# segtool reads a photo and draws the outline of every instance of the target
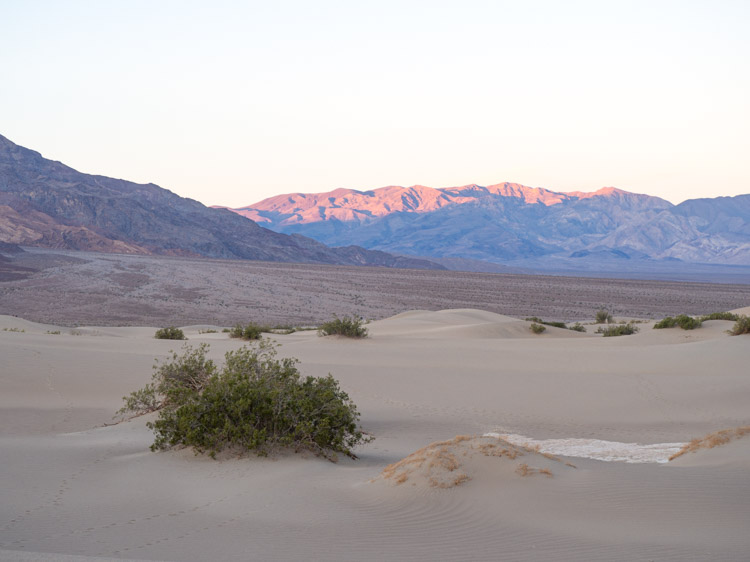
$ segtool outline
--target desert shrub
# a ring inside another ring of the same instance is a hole
[[[750,334],[750,317],[742,315],[736,320],[735,324],[729,333],[732,335]]]
[[[530,329],[533,333],[537,334],[541,334],[542,333],[546,330],[546,326],[533,322],[530,325]]]
[[[684,330],[691,330],[699,328],[702,324],[701,320],[692,317],[684,314],[680,314],[675,318],[677,325]]]
[[[595,315],[595,323],[600,324],[613,322],[613,318],[611,314],[605,309],[599,309]]]
[[[172,326],[168,326],[170,327],[162,328],[157,330],[154,337],[157,339],[181,340],[185,340],[186,338],[183,331],[179,328]]]
[[[577,322],[572,326],[568,327],[568,329],[579,332],[586,332],[586,328],[579,322]]]
[[[672,317],[668,316],[658,322],[655,323],[653,327],[655,329],[663,329],[672,328],[676,326],[676,319]]]
[[[364,320],[360,317],[353,317],[345,316],[341,318],[337,316],[332,320],[319,325],[318,334],[322,336],[336,335],[340,335],[348,337],[360,338],[367,337],[367,328],[364,327]]]
[[[200,329],[199,334],[206,334],[217,333],[217,330],[211,329],[207,329],[203,330],[201,330]]]
[[[595,332],[603,335],[603,337],[610,337],[626,335],[631,335],[639,331],[638,327],[631,324],[620,324],[616,325],[611,325],[606,328],[601,327]]]
[[[146,425],[156,433],[151,450],[162,450],[177,446],[188,446],[212,456],[225,449],[254,452],[264,456],[278,447],[290,447],[296,450],[308,450],[334,461],[338,452],[356,459],[352,450],[356,445],[370,441],[358,426],[359,414],[356,407],[332,376],[303,378],[298,371],[296,358],[277,359],[274,345],[264,341],[226,353],[224,367],[220,371],[206,356],[209,347],[205,344],[194,349],[186,346],[182,357],[174,353],[168,362],[156,366],[151,384],[125,398],[125,405],[119,413],[142,413],[158,410],[158,418]]]
[[[538,317],[529,317],[524,320],[533,322],[547,326],[550,326],[565,329],[570,329],[564,322],[550,321],[545,321]]]
[[[700,317],[701,322],[711,320],[718,320],[737,321],[741,316],[734,314],[730,312],[715,312]]]
[[[184,402],[186,396],[201,392],[206,386],[210,378],[216,374],[216,368],[212,360],[206,359],[206,354],[209,348],[207,344],[202,344],[195,348],[185,344],[182,356],[172,351],[171,359],[166,362],[155,364],[151,383],[124,398],[125,404],[118,414],[124,414],[129,413],[139,415],[175,405]]]
[[[231,338],[239,338],[245,340],[259,340],[262,336],[262,332],[267,330],[255,323],[252,322],[243,327],[240,323],[236,325],[229,331]]]
[[[696,319],[684,314],[682,314],[675,317],[667,317],[654,324],[653,329],[665,329],[677,326],[685,330],[692,330],[700,327],[702,323],[700,319]]]

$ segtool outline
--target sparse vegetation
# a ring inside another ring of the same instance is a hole
[[[638,327],[631,324],[619,324],[617,325],[609,325],[607,328],[601,327],[595,332],[603,335],[603,337],[613,337],[627,335],[631,335],[639,331]]]
[[[691,330],[699,328],[702,324],[701,320],[692,317],[687,315],[681,314],[676,317],[676,322],[679,327],[684,330]]]
[[[677,326],[685,330],[690,330],[699,328],[702,324],[702,320],[683,314],[681,314],[675,317],[667,317],[654,324],[654,329],[665,329]]]
[[[740,316],[736,321],[734,326],[729,332],[730,334],[735,336],[737,335],[750,334],[750,317],[746,316]]]
[[[125,406],[117,413],[137,415],[158,410],[158,418],[146,425],[156,433],[151,450],[168,449],[177,446],[188,446],[212,456],[225,449],[241,452],[253,451],[264,456],[279,447],[290,447],[297,451],[308,450],[334,461],[338,452],[356,459],[352,450],[356,445],[370,441],[358,426],[359,414],[355,406],[333,377],[302,377],[297,368],[297,360],[289,358],[277,359],[275,345],[264,341],[226,353],[224,366],[219,370],[206,355],[209,348],[205,343],[195,348],[186,345],[181,356],[174,352],[169,360],[155,365],[151,383],[125,397]]]
[[[332,320],[321,324],[318,330],[318,334],[322,336],[338,335],[355,338],[362,338],[367,337],[368,333],[367,328],[364,327],[364,320],[360,317],[353,317],[345,316],[341,318],[337,316]]]
[[[154,337],[157,339],[182,340],[185,340],[186,338],[182,330],[174,326],[168,326],[170,327],[162,328],[157,330]]]
[[[46,331],[46,334],[51,335],[61,335],[61,331],[60,330],[48,331],[50,330]]]
[[[535,334],[539,334],[543,333],[546,329],[547,328],[543,325],[533,322],[530,325],[530,330]]]
[[[217,333],[217,330],[211,329],[207,329],[203,330],[201,330],[200,329],[199,334],[204,334]]]
[[[595,323],[597,324],[612,323],[613,319],[612,315],[605,309],[599,309],[595,315]]]
[[[700,321],[702,322],[710,320],[718,320],[737,321],[740,317],[739,315],[729,312],[715,312],[700,317]]]
[[[585,328],[580,322],[576,322],[573,326],[567,326],[567,324],[563,322],[553,321],[545,321],[538,317],[528,317],[524,320],[538,324],[546,326],[550,326],[565,329],[567,329],[579,332],[586,332]],[[534,333],[540,333],[545,330],[542,330]],[[534,328],[531,329],[534,331]]]
[[[25,333],[25,329],[15,328],[17,327],[12,327],[10,328],[3,328],[3,331],[9,332],[24,333]]]
[[[718,431],[697,439],[693,439],[680,450],[669,458],[670,461],[688,453],[694,452],[700,449],[708,449],[723,445],[735,439],[742,437],[747,434],[750,434],[750,426],[743,426],[732,429],[727,429]]]
[[[262,336],[262,332],[265,331],[262,326],[252,322],[243,327],[241,324],[235,325],[229,332],[231,338],[237,338],[245,340],[259,340]]]

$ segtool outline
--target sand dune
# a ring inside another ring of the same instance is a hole
[[[644,462],[636,464],[551,455],[482,434],[516,434],[538,441],[580,439],[642,444],[683,443],[715,431],[750,424],[749,336],[727,336],[730,321],[709,321],[700,330],[654,330],[644,322],[638,335],[603,339],[590,330],[584,334],[551,328],[539,337],[530,332],[527,321],[471,309],[438,311],[412,311],[369,324],[368,339],[319,338],[314,331],[275,336],[282,354],[299,358],[303,375],[333,374],[362,411],[362,424],[377,440],[357,450],[360,460],[342,459],[336,464],[308,455],[210,459],[185,450],[151,454],[147,416],[108,426],[124,395],[149,381],[154,360],[182,347],[183,343],[153,339],[155,328],[57,327],[0,315],[0,560],[61,559],[67,556],[151,560],[241,559],[246,560],[743,560],[750,549],[750,484],[750,436],[681,456],[670,463]],[[190,344],[210,343],[210,356],[219,362],[225,352],[243,346],[211,325],[184,326]]]

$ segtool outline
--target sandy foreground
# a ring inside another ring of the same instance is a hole
[[[303,332],[276,337],[282,354],[300,359],[302,374],[335,376],[362,412],[362,426],[377,439],[357,451],[361,459],[333,463],[308,455],[285,454],[269,460],[255,457],[212,460],[186,450],[152,454],[146,416],[109,426],[123,396],[148,382],[154,360],[183,344],[153,339],[154,327],[80,327],[73,330],[0,315],[0,560],[77,560],[85,557],[161,560],[747,560],[750,543],[750,437],[686,455],[672,462],[613,462],[500,448],[486,433],[516,434],[535,439],[594,439],[633,444],[678,444],[717,430],[750,424],[750,336],[728,337],[731,322],[711,321],[696,331],[654,330],[645,322],[636,336],[607,338],[552,328],[538,336],[529,331],[527,322],[489,312],[465,309],[434,312],[412,311],[370,324],[371,338],[355,341]],[[208,342],[215,361],[243,344],[220,333],[198,333],[209,326],[187,326],[188,343]],[[381,475],[382,470],[436,441],[448,442],[422,451]]]

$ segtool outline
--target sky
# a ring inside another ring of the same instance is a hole
[[[0,0],[0,135],[81,171],[158,185],[208,205],[245,206],[280,193],[329,191],[341,187],[364,190],[390,185],[443,187],[508,181],[560,191],[591,191],[607,186],[659,196],[676,203],[691,198],[750,194],[750,1],[452,1],[245,1],[78,1]]]

